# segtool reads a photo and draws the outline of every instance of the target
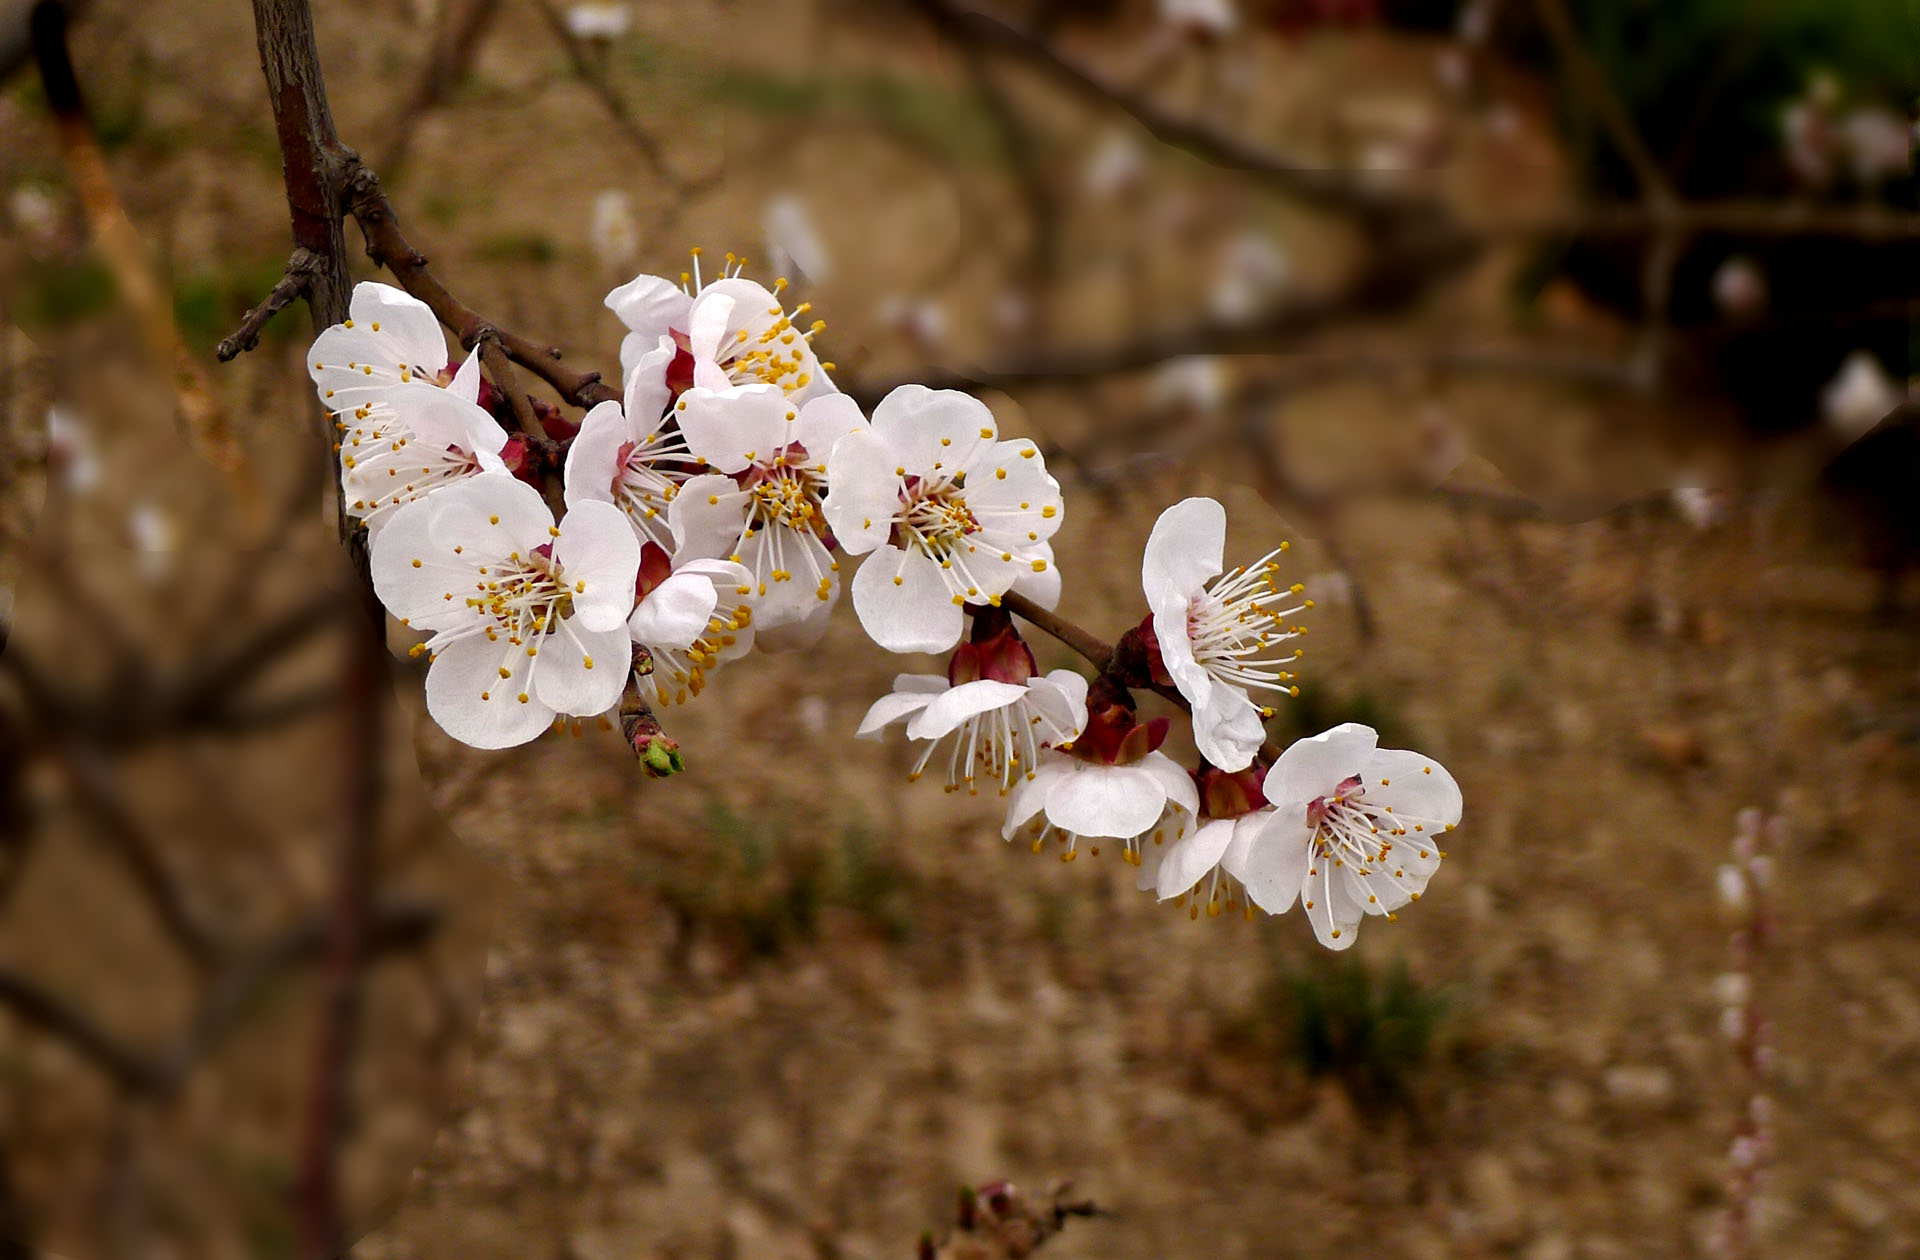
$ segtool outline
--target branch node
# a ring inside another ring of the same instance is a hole
[[[259,304],[246,312],[238,329],[216,345],[216,356],[220,362],[229,362],[243,353],[256,348],[263,329],[273,316],[295,301],[305,297],[310,290],[314,276],[321,268],[325,260],[317,253],[303,246],[297,246],[291,254],[280,279]]]

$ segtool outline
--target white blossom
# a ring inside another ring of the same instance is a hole
[[[1055,750],[1043,753],[1032,775],[1014,784],[1002,833],[1007,841],[1022,833],[1032,836],[1033,852],[1040,853],[1051,836],[1064,845],[1060,859],[1072,861],[1084,839],[1097,856],[1101,840],[1119,841],[1124,861],[1142,868],[1141,887],[1151,887],[1152,871],[1142,849],[1158,855],[1172,832],[1176,838],[1192,825],[1199,802],[1192,778],[1168,756],[1155,750],[1137,760],[1118,764],[1089,760]]]
[[[1217,256],[1214,281],[1209,296],[1210,308],[1215,318],[1225,322],[1240,322],[1262,314],[1276,296],[1291,285],[1294,274],[1292,260],[1283,247],[1263,232],[1247,229],[1235,234],[1222,245]]]
[[[802,406],[770,384],[714,390],[696,386],[681,397],[675,411],[690,454],[716,471],[687,480],[676,495],[670,521],[677,559],[722,558],[744,564],[752,575],[754,622],[769,647],[795,647],[817,640],[840,593],[839,562],[832,557],[822,503],[828,480],[827,451],[835,440],[864,423],[853,401],[840,393],[825,394]]]
[[[538,736],[557,714],[588,716],[604,713],[618,700],[629,672],[630,651],[627,618],[633,607],[640,547],[622,514],[606,503],[582,502],[557,527],[538,491],[503,472],[488,472],[401,507],[373,541],[372,575],[376,592],[390,613],[431,636],[414,650],[432,655],[425,693],[429,714],[451,737],[477,747],[496,748],[521,744]]]
[[[651,665],[636,677],[642,696],[651,704],[683,703],[700,694],[710,673],[723,663],[747,655],[754,643],[751,573],[742,565],[731,561],[696,559],[668,572],[665,552],[651,543],[643,551],[640,585],[645,589],[626,625],[632,641],[647,650]],[[649,581],[656,566],[662,577]]]
[[[1305,590],[1298,583],[1284,591],[1275,584],[1275,556],[1286,549],[1284,545],[1250,566],[1241,566],[1222,578],[1226,518],[1223,506],[1210,498],[1190,498],[1166,510],[1157,521],[1144,551],[1142,577],[1159,653],[1167,675],[1192,706],[1194,737],[1203,756],[1221,770],[1238,771],[1248,766],[1265,737],[1263,723],[1272,712],[1251,700],[1248,689],[1293,693],[1292,673],[1280,667],[1302,655],[1298,649],[1275,655],[1275,648],[1300,633],[1284,619],[1313,606],[1311,600],[1280,608],[1285,599]]]
[[[1053,565],[1049,541],[1061,522],[1060,492],[1034,442],[999,440],[992,414],[980,401],[960,392],[906,384],[892,391],[875,409],[871,424],[860,422],[836,441],[826,463],[833,488],[825,510],[839,544],[851,555],[869,555],[853,580],[853,603],[865,631],[881,646],[895,652],[942,652],[959,640],[966,603],[994,604],[1025,575],[1045,574]]]
[[[1263,791],[1276,812],[1244,850],[1228,850],[1222,865],[1243,884],[1256,905],[1271,914],[1285,913],[1298,897],[1320,942],[1333,950],[1350,947],[1364,915],[1389,915],[1420,896],[1445,855],[1437,843],[1461,819],[1462,795],[1451,775],[1433,759],[1411,751],[1377,748],[1377,732],[1363,725],[1348,723],[1292,744],[1266,773]]]
[[[477,353],[469,357],[445,388],[416,381],[390,384],[379,398],[371,397],[335,415],[341,441],[341,483],[349,515],[364,522],[371,535],[377,535],[398,508],[444,486],[488,472],[506,471],[501,455],[509,439],[503,428],[477,402],[479,379]]]
[[[592,202],[589,238],[596,256],[609,267],[626,265],[639,250],[639,230],[629,193],[618,189],[605,189],[595,195]]]
[[[390,285],[363,281],[352,292],[348,319],[319,333],[308,355],[308,370],[324,406],[331,412],[350,413],[369,400],[383,399],[392,385],[420,382],[446,385],[453,375],[445,341],[437,316],[421,301]]]
[[[565,468],[565,500],[569,509],[583,501],[609,502],[623,511],[639,540],[672,550],[674,545],[667,518],[668,509],[683,483],[698,470],[682,433],[664,422],[671,393],[666,374],[678,350],[670,336],[662,336],[654,349],[642,356],[627,375],[623,402],[603,401],[588,412],[569,448]]]
[[[596,2],[571,4],[565,12],[565,22],[568,32],[578,39],[600,42],[611,42],[624,36],[630,28],[631,14],[629,6],[625,3]]]
[[[905,719],[907,736],[926,745],[908,777],[917,781],[941,746],[949,740],[946,790],[976,792],[977,778],[996,784],[1005,796],[1017,780],[1035,775],[1045,750],[1073,740],[1085,726],[1087,681],[1075,671],[1062,669],[1018,683],[985,678],[953,684],[942,674],[901,674],[894,679],[894,690],[871,705],[856,733],[861,737],[877,737],[886,726]]]

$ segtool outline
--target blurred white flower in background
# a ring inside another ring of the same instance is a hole
[[[613,267],[623,267],[631,263],[639,249],[639,229],[630,196],[621,189],[605,189],[593,198],[589,236],[595,254],[603,264]]]
[[[884,297],[876,309],[876,317],[882,324],[901,333],[923,348],[934,349],[946,340],[948,322],[944,305],[937,299],[925,297],[915,298],[897,294]]]
[[[612,42],[626,35],[631,25],[631,11],[626,3],[577,3],[568,7],[565,16],[567,31],[577,39],[601,42]]]
[[[72,412],[57,405],[49,407],[47,418],[48,439],[47,456],[50,467],[56,472],[65,488],[73,494],[87,494],[98,485],[100,478],[100,465],[90,431]]]
[[[1265,233],[1250,229],[1238,233],[1223,243],[1216,257],[1215,276],[1209,299],[1210,310],[1217,319],[1229,322],[1247,319],[1264,310],[1272,298],[1289,288],[1294,276],[1293,263],[1284,248]]]
[[[1148,384],[1148,402],[1155,409],[1167,411],[1190,411],[1204,416],[1217,414],[1225,404],[1228,386],[1226,369],[1220,357],[1207,355],[1187,355],[1166,360],[1154,372]]]
[[[36,183],[25,183],[13,190],[8,199],[9,216],[29,243],[40,246],[49,244],[58,236],[61,225],[61,204],[56,195],[44,186]]]
[[[1854,178],[1862,184],[1876,185],[1885,180],[1903,177],[1910,171],[1913,139],[1908,122],[1888,108],[1877,106],[1864,106],[1853,110],[1840,120],[1839,132]]]
[[[1191,34],[1217,37],[1232,33],[1239,26],[1239,14],[1232,0],[1159,0],[1159,14],[1162,21],[1168,25]]]
[[[1820,392],[1821,416],[1830,430],[1848,442],[1860,438],[1903,401],[1903,393],[1876,356],[1866,350],[1856,350],[1845,359],[1836,375]]]
[[[177,544],[177,530],[170,516],[156,504],[143,501],[133,505],[129,511],[126,524],[131,545],[138,554],[138,568],[142,577],[149,581],[157,581],[167,576],[173,568],[173,552]]]
[[[1723,313],[1732,318],[1751,318],[1765,309],[1768,297],[1768,287],[1765,274],[1753,259],[1744,255],[1735,255],[1722,262],[1715,272],[1712,281],[1712,292],[1715,303]]]
[[[1670,500],[1677,514],[1695,531],[1704,532],[1725,522],[1732,497],[1727,491],[1683,484],[1670,490]]]
[[[804,202],[793,194],[779,194],[768,203],[763,216],[763,229],[766,236],[770,265],[776,275],[795,275],[813,285],[827,281],[831,267],[829,253]]]

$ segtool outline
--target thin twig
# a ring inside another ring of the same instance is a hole
[[[256,348],[262,331],[273,316],[295,301],[305,296],[312,274],[320,264],[319,256],[302,247],[296,247],[289,259],[281,278],[258,305],[246,312],[238,329],[216,345],[216,356],[220,362],[229,362],[240,354]]]
[[[581,40],[570,29],[564,16],[552,0],[536,0],[537,6],[557,39],[565,50],[576,76],[597,98],[621,135],[634,147],[656,177],[668,185],[678,188],[682,184],[666,165],[658,140],[635,120],[627,104],[605,75],[603,67],[596,65]]]

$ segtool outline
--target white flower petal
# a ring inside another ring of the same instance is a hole
[[[1030,563],[1019,573],[1010,589],[1032,600],[1043,609],[1051,610],[1057,607],[1062,593],[1061,568],[1053,561],[1051,548],[1031,558],[1046,560],[1045,567],[1038,571],[1033,570]]]
[[[672,398],[672,391],[666,379],[678,347],[670,337],[662,336],[654,347],[640,356],[631,369],[625,372],[622,410],[628,419],[630,436],[638,438],[657,428]]]
[[[691,559],[726,559],[735,553],[746,524],[751,496],[730,477],[714,474],[704,474],[687,480],[668,508],[668,524],[675,544],[673,559],[676,566]]]
[[[893,652],[941,652],[955,646],[963,629],[962,607],[954,604],[937,562],[918,552],[906,552],[887,543],[867,557],[853,579],[853,605],[864,630],[880,646]]]
[[[906,734],[914,740],[938,739],[952,732],[969,719],[989,711],[1014,704],[1026,696],[1028,690],[1025,686],[986,679],[980,679],[953,687],[935,698],[909,723]]]
[[[475,403],[456,396],[452,390],[418,382],[393,386],[386,398],[413,434],[410,440],[433,452],[441,452],[451,447],[466,451],[496,454],[507,444],[507,434],[494,418]]]
[[[575,617],[545,636],[540,643],[538,656],[531,669],[534,697],[558,713],[576,716],[589,716],[604,713],[619,701],[631,663],[630,641],[624,626],[598,632],[584,629]]]
[[[896,515],[900,510],[900,480],[894,469],[899,466],[885,442],[871,430],[863,429],[840,436],[827,457],[829,492],[823,509],[839,546],[850,555],[863,555],[886,542],[890,536]]]
[[[918,384],[896,386],[874,409],[872,427],[893,454],[897,463],[922,476],[932,472],[937,461],[949,470],[967,466],[983,441],[992,441],[998,430],[990,410],[976,398],[957,390],[934,390]]]
[[[553,544],[553,560],[570,586],[575,620],[588,631],[607,632],[622,628],[633,608],[641,547],[623,513],[610,505],[588,501],[569,511],[560,525],[560,534]]]
[[[577,434],[569,446],[564,472],[566,506],[570,509],[582,502],[593,501],[614,504],[613,486],[621,470],[620,450],[632,437],[620,404],[608,400],[598,404],[587,413]]]
[[[1300,894],[1311,856],[1311,835],[1303,812],[1299,817],[1283,817],[1277,809],[1247,815],[1223,861],[1224,868],[1244,885],[1255,904],[1270,915],[1288,912]]]
[[[1160,818],[1168,798],[1163,780],[1139,766],[1112,766],[1077,763],[1072,772],[1061,776],[1046,796],[1047,819],[1055,826],[1082,836],[1126,838],[1142,834]]]
[[[428,498],[430,535],[436,546],[450,553],[457,545],[474,561],[503,558],[515,550],[526,556],[536,547],[551,541],[552,515],[537,489],[503,472],[488,472],[446,487]]]
[[[775,386],[757,385],[739,388],[711,389],[696,386],[681,397],[676,410],[689,450],[722,474],[740,473],[757,460],[768,461],[785,444],[786,414],[794,408]]]
[[[805,446],[811,463],[826,462],[836,442],[850,433],[866,431],[869,427],[856,402],[849,396],[835,392],[816,396],[799,407],[792,428],[793,438]]]
[[[934,697],[934,693],[926,691],[901,691],[897,690],[877,699],[863,718],[856,732],[856,737],[877,738],[885,727],[897,721],[911,717],[924,710]],[[944,690],[945,679],[937,679]]]
[[[1427,822],[1427,832],[1458,823],[1463,812],[1463,798],[1459,787],[1449,772],[1435,760],[1417,752],[1393,749],[1376,749],[1359,770],[1368,801],[1391,807],[1396,815]]]
[[[1265,728],[1258,707],[1237,687],[1215,682],[1204,702],[1195,708],[1192,722],[1194,738],[1201,755],[1218,768],[1231,773],[1247,769],[1265,738]]]
[[[1051,742],[1066,742],[1078,737],[1085,727],[1087,720],[1086,699],[1088,684],[1084,676],[1071,669],[1060,669],[1030,679],[1028,699],[1035,713],[1045,719],[1036,733]]]
[[[672,574],[640,601],[627,621],[627,629],[633,641],[654,649],[686,650],[703,634],[719,601],[713,579],[683,570]]]
[[[1314,864],[1301,889],[1302,903],[1317,939],[1326,948],[1344,950],[1353,944],[1363,912],[1350,890],[1343,871],[1322,860]]]
[[[478,748],[504,748],[526,743],[548,729],[554,715],[553,710],[525,689],[529,659],[520,647],[506,649],[477,633],[450,644],[436,653],[424,688],[429,715],[451,738]],[[509,678],[500,678],[499,669],[509,668]]]
[[[1174,760],[1162,752],[1154,751],[1135,764],[1160,781],[1169,804],[1179,806],[1189,814],[1197,814],[1199,807],[1198,791],[1192,776]]]
[[[1167,508],[1156,521],[1143,554],[1142,581],[1149,604],[1157,609],[1177,598],[1183,602],[1201,591],[1208,581],[1222,572],[1226,523],[1225,507],[1213,499],[1195,496]]]
[[[1283,753],[1264,779],[1267,800],[1283,811],[1298,810],[1316,798],[1331,794],[1345,778],[1358,774],[1376,747],[1378,735],[1372,728],[1356,723],[1345,723],[1320,733],[1294,742]]]
[[[1007,816],[1002,829],[1003,839],[1007,840],[1041,813],[1054,786],[1064,775],[1072,773],[1073,761],[1063,753],[1044,758],[1030,773],[1016,780],[1009,796]]]
[[[386,526],[371,542],[370,570],[376,594],[389,613],[422,630],[438,630],[470,620],[473,614],[463,600],[475,580],[475,568],[436,544],[432,538],[429,502],[419,499],[398,509],[387,520]]]
[[[1166,848],[1156,874],[1155,887],[1159,899],[1167,900],[1192,890],[1199,881],[1217,866],[1234,838],[1235,819],[1218,819],[1205,822]]]

